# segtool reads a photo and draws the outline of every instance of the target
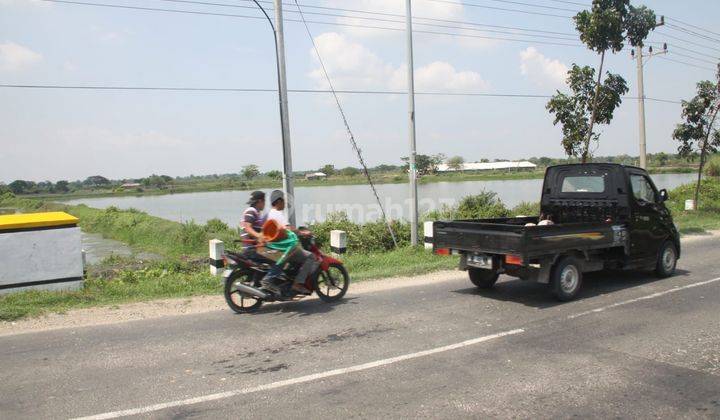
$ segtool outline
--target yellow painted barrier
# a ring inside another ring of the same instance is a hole
[[[79,219],[65,212],[47,212],[43,213],[18,214],[4,215],[0,215],[0,232],[6,230],[27,229],[51,227],[70,226],[78,225]]]

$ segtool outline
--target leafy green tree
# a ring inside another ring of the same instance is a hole
[[[418,176],[422,176],[435,173],[437,172],[438,166],[440,164],[445,160],[445,156],[441,154],[434,155],[430,155],[418,154],[416,157],[416,168]],[[401,160],[406,163],[403,168],[405,171],[409,170],[409,158],[404,156]]]
[[[450,169],[459,171],[463,169],[464,165],[465,162],[463,157],[459,156],[456,156],[449,158],[446,163]]]
[[[567,82],[573,95],[568,95],[558,92],[545,107],[555,116],[554,124],[563,124],[563,146],[568,156],[577,156],[581,158],[582,163],[586,163],[590,154],[590,146],[593,141],[598,142],[600,134],[593,131],[595,124],[610,124],[615,110],[621,103],[621,96],[628,91],[627,84],[621,76],[607,72],[606,82],[602,82],[606,52],[616,53],[622,50],[626,41],[632,46],[642,46],[649,33],[655,28],[655,13],[644,6],[639,7],[629,6],[629,0],[593,0],[591,9],[579,12],[574,19],[581,41],[591,50],[601,56],[598,71],[588,66],[579,67],[576,63],[569,72]]]
[[[8,187],[12,193],[17,194],[28,194],[34,192],[36,185],[35,183],[31,181],[19,180],[15,180],[8,185]]]
[[[55,182],[54,191],[60,193],[65,193],[69,192],[69,182],[65,180]]]
[[[331,176],[335,174],[336,172],[334,165],[330,164],[326,164],[328,165],[324,165],[321,169],[320,167],[319,172],[325,173],[327,176]]]
[[[348,177],[351,177],[359,175],[361,173],[360,169],[353,167],[347,167],[343,168],[339,171],[341,175]]]
[[[697,94],[691,101],[682,101],[682,117],[685,121],[677,125],[673,133],[673,138],[680,142],[679,151],[680,156],[687,157],[697,152],[700,156],[700,161],[695,196],[696,206],[700,207],[698,202],[703,170],[709,154],[717,152],[720,145],[720,130],[717,119],[720,108],[720,64],[719,64],[715,82],[707,81],[702,81],[697,84]]]
[[[242,168],[242,174],[246,179],[251,180],[259,175],[260,173],[258,166],[253,164],[249,164],[251,165],[247,165]]]
[[[112,182],[106,178],[102,176],[97,175],[95,176],[91,176],[87,178],[86,179],[83,183],[84,185],[92,187],[97,186],[106,186],[110,184]]]
[[[274,180],[281,180],[282,178],[282,172],[278,170],[273,170],[266,173],[266,176]]]

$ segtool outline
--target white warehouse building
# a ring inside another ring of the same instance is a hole
[[[512,162],[506,161],[504,162],[488,162],[484,163],[478,162],[466,163],[462,164],[460,168],[451,168],[446,164],[439,164],[437,168],[437,172],[471,171],[505,170],[531,170],[536,168],[538,166],[528,161],[522,161]]]

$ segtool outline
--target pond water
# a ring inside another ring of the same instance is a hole
[[[102,208],[113,206],[123,209],[134,208],[158,217],[181,222],[192,221],[203,224],[209,219],[218,218],[232,226],[237,225],[249,195],[249,191],[223,191],[219,192],[205,192],[152,196],[88,198],[67,201],[68,204],[85,204],[91,207]],[[295,199],[297,211],[298,225],[324,220],[330,212],[345,211],[352,220],[360,223],[378,219],[381,215],[369,185],[349,185],[349,186],[301,187],[295,189]],[[424,212],[437,209],[444,205],[453,205],[464,196],[476,194],[484,190],[495,192],[507,207],[512,207],[524,201],[539,202],[542,179],[526,180],[504,180],[430,183],[419,185],[419,211]],[[409,213],[408,184],[383,184],[377,186],[379,195],[388,216],[393,219],[406,218]],[[694,181],[695,174],[661,174],[651,176],[658,188],[672,189],[680,185]]]

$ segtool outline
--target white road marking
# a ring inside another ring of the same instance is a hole
[[[358,365],[303,376],[252,387],[181,400],[163,403],[132,409],[104,413],[76,419],[77,420],[91,420],[110,419],[128,416],[145,414],[165,409],[207,402],[289,386],[371,369],[396,363],[458,349],[474,345],[507,336],[523,333],[524,329],[515,329],[499,333],[485,336],[427,350],[411,353]]]
[[[672,288],[667,290],[636,298],[627,300],[579,313],[568,316],[568,319],[573,319],[591,314],[602,312],[610,309],[629,304],[645,300],[653,299],[662,296],[684,290],[709,284],[720,281],[720,278],[713,279]]]

